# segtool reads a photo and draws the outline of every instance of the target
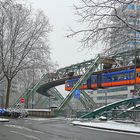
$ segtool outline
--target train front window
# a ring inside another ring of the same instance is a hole
[[[65,85],[67,86],[65,87],[71,87],[72,86],[72,82],[68,81],[67,81]]]
[[[68,83],[66,83],[66,87],[70,87],[70,84]]]

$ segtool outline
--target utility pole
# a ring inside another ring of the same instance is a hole
[[[34,62],[33,60],[33,87],[35,83],[34,76],[35,78],[35,74],[34,63]],[[32,100],[31,98],[32,106],[31,108],[33,109],[34,107],[34,94],[33,92],[31,96]]]
[[[105,108],[107,105],[107,98],[108,98],[107,94],[107,90],[105,90]],[[105,114],[107,119],[107,110],[105,111],[106,113]]]
[[[134,76],[135,80],[134,81],[134,92],[136,92],[137,89],[136,84],[136,76],[137,78],[136,71],[136,64],[137,66],[136,56],[137,46],[136,42],[137,44],[136,39],[137,35],[135,30],[134,35],[134,70],[135,68]],[[137,19],[136,21],[136,16],[135,14],[134,21],[134,27],[136,27],[136,23]],[[137,93],[135,93],[135,94],[136,94]]]

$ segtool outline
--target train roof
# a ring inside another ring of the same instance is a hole
[[[93,74],[97,74],[106,73],[114,72],[124,70],[133,69],[134,68],[134,64],[133,66],[128,66],[115,68],[102,70],[101,71],[93,72]]]
[[[115,72],[123,70],[127,70],[135,68],[134,67],[134,65],[130,66],[128,66],[115,68],[102,70],[100,71],[96,71],[91,74],[94,75],[105,73]],[[78,78],[82,76],[83,75],[79,75],[77,76],[73,76],[68,78],[69,81],[69,79]]]

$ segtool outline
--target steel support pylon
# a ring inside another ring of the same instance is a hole
[[[78,81],[74,86],[73,88],[63,101],[58,108],[58,111],[65,107],[72,98],[75,90],[79,88],[91,75],[96,69],[103,60],[100,56],[97,56],[95,59],[95,60],[87,70],[84,75],[82,75]]]
[[[31,86],[27,89],[25,91],[17,100],[13,105],[13,106],[19,103],[20,103],[20,98],[25,98],[25,101],[27,101],[29,96],[32,95],[34,95],[36,90],[38,89],[38,88],[48,76],[47,74],[45,75],[42,76],[42,77],[35,85],[31,84]]]
[[[89,109],[93,109],[93,110],[99,107],[97,105],[92,98],[85,92],[87,91],[81,90],[81,93],[84,97],[88,104]]]

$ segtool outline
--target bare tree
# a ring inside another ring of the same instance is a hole
[[[44,60],[41,56],[42,59],[38,60],[37,62],[35,61],[33,65],[32,64],[31,68],[25,69],[23,71],[19,72],[16,78],[17,78],[18,83],[21,88],[23,92],[20,93],[22,93],[27,89],[28,89],[30,85],[33,85],[41,79],[42,75],[48,73],[56,71],[56,67],[57,65],[50,61],[48,61],[45,57]],[[21,85],[23,86],[20,86]],[[20,97],[20,94],[19,95]]]
[[[136,10],[136,11],[131,13],[127,11],[129,5],[133,3],[137,3],[139,7],[140,3],[139,0],[79,0],[79,5],[74,5],[76,12],[76,14],[81,18],[77,21],[79,22],[83,24],[84,24],[85,28],[75,29],[71,29],[70,28],[71,32],[67,37],[72,37],[76,35],[82,34],[82,39],[80,40],[82,44],[83,47],[93,48],[98,42],[100,42],[104,44],[109,49],[113,41],[117,41],[118,44],[123,44],[130,40],[134,39],[134,36],[128,36],[128,32],[129,33],[133,31],[140,32],[140,28],[139,25],[134,24],[134,22],[130,22],[130,18],[134,18],[133,21],[136,19],[140,19],[140,10]],[[134,16],[132,17],[129,16]]]
[[[0,3],[0,55],[1,59],[2,71],[7,81],[7,86],[6,97],[5,108],[9,107],[9,102],[11,83],[14,78],[18,73],[19,72],[25,69],[27,69],[31,67],[34,61],[36,61],[39,59],[35,56],[36,52],[44,52],[44,54],[49,54],[49,48],[47,43],[48,41],[48,34],[51,30],[51,28],[49,22],[47,18],[43,13],[42,11],[38,11],[37,13],[33,14],[33,12],[31,8],[26,5],[18,3],[17,1],[13,0],[7,0],[3,1],[1,0]],[[47,57],[46,60],[48,59]]]
[[[0,82],[4,77],[4,75],[2,69],[1,62],[0,64]]]

